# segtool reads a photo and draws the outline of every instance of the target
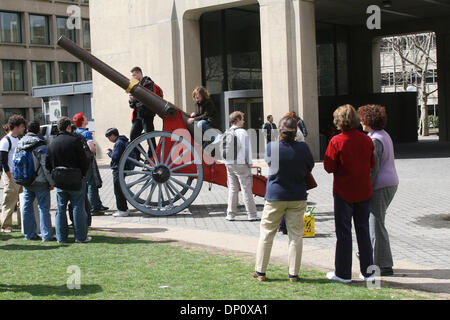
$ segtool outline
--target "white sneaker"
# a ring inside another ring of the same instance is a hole
[[[92,241],[92,237],[88,236],[84,241],[75,240],[76,243],[86,243]]]
[[[109,211],[105,211],[104,214],[106,216],[114,215],[113,214],[113,212]]]
[[[366,282],[371,282],[375,281],[375,279],[374,275],[370,276],[371,277],[366,277],[361,274],[363,273],[360,273],[359,276],[360,279]]]
[[[256,216],[248,216],[248,221],[260,221],[261,219],[260,217]]]
[[[235,221],[235,217],[230,215],[227,215],[225,219],[228,221]]]
[[[335,274],[334,270],[333,272],[328,272],[326,275],[326,276],[329,280],[338,281],[342,283],[349,283],[353,280],[349,279],[343,279],[335,275]]]
[[[112,215],[115,217],[125,217],[129,216],[129,215],[127,211],[119,211],[121,210],[118,211]]]

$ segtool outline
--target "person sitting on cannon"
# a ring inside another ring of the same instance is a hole
[[[194,89],[192,94],[193,100],[196,104],[197,108],[197,111],[192,113],[190,118],[188,120],[188,124],[191,124],[195,122],[197,127],[202,130],[202,134],[203,133],[210,129],[219,129],[217,110],[213,102],[207,89],[202,86],[199,86]],[[214,141],[215,137],[213,134],[210,138],[210,142]],[[205,143],[203,145],[205,148]]]
[[[154,132],[154,123],[153,123],[155,115],[153,111],[146,107],[132,95],[130,95],[129,106],[133,109],[132,116],[132,124],[130,132],[130,140],[132,141],[141,135],[143,129],[145,133]],[[148,89],[152,92],[163,98],[163,91],[151,78],[147,76],[143,76],[142,68],[138,67],[131,68],[131,76],[137,80],[138,80],[140,85]],[[156,148],[156,142],[153,137],[151,140],[153,144],[154,148]]]

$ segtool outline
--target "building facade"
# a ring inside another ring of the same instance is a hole
[[[91,48],[90,37],[89,0],[75,0],[71,1],[53,0],[2,0],[0,6],[0,123],[5,123],[11,114],[21,114],[28,120],[35,119],[44,122],[49,122],[48,105],[40,98],[32,97],[32,88],[42,86],[91,80],[92,76],[91,68],[57,46],[56,42],[59,36],[64,35],[86,49]],[[61,105],[61,111],[62,115],[70,116],[67,105]],[[68,28],[73,25],[73,29]]]
[[[450,101],[448,90],[450,83],[448,50],[450,46],[449,25],[450,6],[441,1],[408,0],[395,2],[387,9],[379,2],[382,19],[382,29],[369,29],[366,24],[368,7],[374,4],[372,0],[258,0],[97,0],[90,3],[92,53],[128,77],[132,67],[139,66],[164,90],[165,98],[190,114],[194,109],[191,93],[196,86],[203,85],[210,91],[221,112],[222,128],[226,127],[229,113],[235,110],[245,111],[248,128],[259,128],[267,115],[272,114],[276,122],[287,112],[294,111],[302,117],[308,127],[309,134],[306,140],[316,159],[320,159],[326,140],[320,135],[330,127],[330,115],[340,102],[353,103],[357,106],[369,103],[382,103],[386,97],[392,105],[392,121],[401,121],[403,112],[414,113],[407,123],[414,128],[408,132],[417,132],[416,107],[409,96],[403,101],[404,93],[381,93],[380,47],[376,44],[380,38],[395,34],[431,31],[436,33],[436,48],[439,74],[440,139],[450,140],[450,127],[446,125],[450,116],[446,106]],[[97,131],[103,132],[111,126],[117,127],[122,134],[129,134],[131,123],[131,111],[128,106],[128,97],[121,89],[98,73],[93,72],[93,100]],[[110,144],[105,138],[99,139],[99,144],[105,147]],[[154,125],[161,130],[161,119],[157,118]],[[407,110],[399,108],[408,100]],[[404,132],[403,127],[398,126],[398,132]],[[417,134],[413,135],[407,139],[417,139]]]

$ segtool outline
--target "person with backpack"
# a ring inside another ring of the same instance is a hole
[[[249,141],[249,137],[246,131],[243,127],[245,122],[244,113],[237,111],[230,114],[230,123],[231,127],[223,134],[222,154],[227,171],[228,198],[228,202],[226,220],[234,222],[237,211],[239,189],[241,188],[243,195],[244,202],[249,221],[259,221],[260,219],[257,215],[256,205],[253,197],[252,188],[253,177],[251,172],[252,160],[251,156],[252,152],[251,145]]]
[[[71,133],[71,120],[67,117],[63,117],[58,120],[58,134],[49,145],[47,150],[46,167],[51,173],[54,181],[57,193],[57,210],[55,218],[56,232],[57,239],[60,244],[68,241],[68,230],[66,210],[68,201],[71,201],[73,208],[75,242],[88,242],[93,239],[87,236],[88,231],[87,226],[87,215],[84,206],[85,196],[83,186],[86,182],[86,175],[90,165],[89,160],[84,151],[83,146],[82,138]]]
[[[12,216],[16,208],[16,206],[18,211],[21,205],[17,205],[19,201],[19,195],[22,191],[22,187],[15,182],[13,177],[14,167],[13,158],[15,150],[19,141],[18,137],[24,133],[26,121],[21,115],[12,115],[8,120],[9,132],[0,142],[0,156],[4,174],[3,175],[3,180],[4,186],[3,193],[2,216],[2,232],[7,233],[12,233]]]
[[[112,169],[114,189],[114,192],[116,200],[117,212],[112,215],[115,217],[124,217],[128,216],[128,208],[126,199],[124,196],[120,186],[119,177],[119,163],[122,155],[128,145],[129,141],[127,137],[123,135],[119,135],[119,132],[117,128],[110,128],[106,131],[105,135],[108,140],[114,144],[113,150],[109,148],[105,150],[107,154],[111,159],[110,168]],[[133,169],[131,168],[125,168],[128,169]]]
[[[132,116],[132,124],[130,132],[130,137],[131,141],[132,141],[141,135],[143,130],[146,134],[154,131],[154,121],[155,113],[149,109],[145,107],[145,105],[136,99],[134,96],[130,95],[129,100],[129,107],[133,109]],[[164,98],[163,90],[149,77],[143,75],[143,71],[140,67],[136,66],[131,69],[131,77],[139,81],[139,84],[152,92],[161,98]],[[156,143],[155,138],[152,138],[151,141],[153,145],[154,149],[156,149]],[[149,145],[148,154],[151,155],[150,147]]]
[[[81,112],[73,115],[73,123],[77,128],[75,131],[76,134],[80,134],[86,141],[89,147],[89,151],[86,150],[90,159],[91,165],[88,171],[87,176],[87,190],[90,207],[90,211],[88,214],[95,216],[96,215],[102,215],[104,211],[108,210],[108,207],[103,206],[102,202],[100,198],[98,189],[101,188],[102,183],[101,178],[98,167],[95,157],[96,153],[96,149],[92,134],[87,128],[88,121],[85,115]]]
[[[52,186],[53,182],[49,171],[45,168],[45,163],[47,147],[44,139],[39,136],[40,132],[40,123],[37,121],[32,121],[28,123],[28,132],[19,142],[16,149],[14,159],[14,178],[17,183],[23,186],[23,197],[22,214],[23,232],[26,240],[37,240],[42,238],[42,242],[56,240],[53,235],[50,211],[50,192],[53,188]],[[41,238],[36,232],[36,222],[33,201],[37,198],[40,217],[40,222]]]

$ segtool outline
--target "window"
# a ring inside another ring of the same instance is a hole
[[[37,86],[50,85],[51,83],[51,63],[49,62],[33,62],[31,63],[32,69],[32,84],[33,86]]]
[[[76,42],[76,40],[75,29],[71,29],[67,28],[67,18],[63,17],[58,17],[56,18],[57,26],[57,36],[58,38],[62,35],[75,42]]]
[[[83,35],[83,47],[85,48],[89,48],[91,47],[90,38],[90,24],[89,20],[82,19]]]
[[[85,64],[84,65],[84,79],[85,81],[89,81],[92,80],[92,69],[89,65]]]
[[[4,109],[6,122],[7,122],[9,118],[13,115],[20,115],[27,119],[26,113],[26,109],[24,108],[6,108]]]
[[[30,16],[30,42],[33,44],[50,44],[49,37],[49,27],[48,18],[47,16],[31,15]]]
[[[24,91],[24,82],[23,65],[22,61],[5,60],[2,62],[3,72],[3,91]]]
[[[202,69],[203,83],[212,94],[230,90],[262,89],[262,81],[261,46],[259,5],[251,5],[242,7],[212,12],[204,13],[200,19],[200,24],[202,59]]]
[[[7,43],[22,43],[21,36],[21,24],[20,15],[17,13],[4,12],[0,12],[0,42]]]
[[[33,119],[38,121],[42,123],[43,121],[43,117],[42,108],[33,108]]]
[[[76,82],[77,81],[77,65],[76,63],[66,62],[59,62],[59,82],[62,83]]]

